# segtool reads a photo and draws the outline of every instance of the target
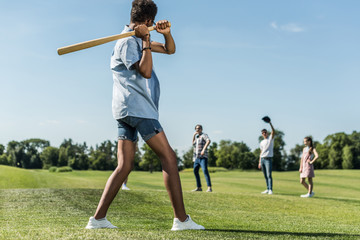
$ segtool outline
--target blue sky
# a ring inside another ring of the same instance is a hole
[[[172,22],[172,31],[177,47],[177,53],[171,56],[154,54],[154,65],[161,84],[160,120],[172,146],[181,152],[189,148],[195,124],[200,123],[213,141],[224,139],[243,141],[252,149],[256,149],[261,128],[268,127],[260,118],[267,114],[272,118],[274,126],[284,131],[287,150],[302,142],[303,137],[310,134],[317,140],[321,141],[330,133],[359,131],[360,45],[360,1],[307,0],[299,1],[255,1],[157,0],[159,10],[156,20],[167,19]],[[120,33],[124,25],[129,23],[131,0],[91,0],[87,1],[53,0],[15,1],[0,1],[0,113],[0,143],[5,145],[12,140],[22,140],[35,137],[50,140],[52,146],[58,146],[66,138],[71,138],[76,142],[86,142],[92,146],[105,140],[116,140],[117,127],[111,113],[112,78],[109,66],[111,53],[115,42],[62,56],[57,55],[56,48],[79,42]],[[162,41],[162,36],[154,32],[152,36],[153,40]]]

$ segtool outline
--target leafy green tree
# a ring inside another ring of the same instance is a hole
[[[12,164],[11,159],[8,155],[3,153],[3,154],[0,155],[0,165],[7,165],[11,166]]]
[[[77,157],[73,158],[70,158],[68,164],[72,169],[79,170],[88,170],[89,168],[89,157],[88,155],[84,153],[80,153]]]
[[[31,139],[25,140],[20,143],[24,148],[24,152],[25,154],[22,159],[23,165],[26,168],[33,168],[31,169],[38,168],[42,168],[42,162],[40,158],[40,155],[43,150],[50,145],[49,141],[41,139],[33,138]]]
[[[341,169],[342,167],[342,149],[347,145],[351,146],[352,142],[349,136],[343,132],[333,134],[329,135],[324,139],[324,144],[323,142],[324,147],[326,147],[328,151],[328,155],[323,157],[327,157],[329,163],[328,167],[332,169]]]
[[[146,144],[144,144],[141,149],[143,150],[142,161],[140,162],[140,166],[143,170],[148,171],[151,173],[154,171],[161,171],[162,169],[161,165],[160,160],[153,150]]]
[[[73,143],[72,139],[70,138],[71,139],[66,139],[61,143],[60,148],[63,153],[58,157],[63,159],[58,161],[62,163],[60,164],[65,164],[66,161],[68,165],[73,169],[82,170],[86,170],[89,168],[90,162],[89,157],[90,153],[87,146],[85,142],[82,144]]]
[[[240,168],[244,166],[248,166],[248,163],[243,163],[244,161],[248,161],[251,157],[255,162],[255,155],[244,155],[244,153],[250,152],[250,149],[245,143],[241,142],[233,142],[229,140],[221,140],[219,144],[219,148],[216,152],[217,161],[216,162],[216,166],[221,167],[223,167],[229,169],[233,169]]]
[[[301,156],[302,154],[303,148],[304,146],[297,144],[296,143],[295,147],[290,150],[290,154],[288,156],[286,161],[286,165],[285,169],[288,170],[295,170],[299,169]]]
[[[258,165],[261,152],[260,148],[256,148],[253,152],[254,156],[255,156],[257,165]]]
[[[239,163],[238,168],[245,170],[249,169],[253,169],[257,167],[257,163],[258,163],[254,153],[253,153],[249,151],[240,154],[240,159]]]
[[[342,157],[343,161],[342,162],[342,168],[345,169],[353,169],[354,167],[354,152],[355,148],[352,146],[350,146],[346,145],[343,149]]]
[[[141,158],[142,160],[142,155],[138,146],[138,142],[136,145],[136,148],[134,160],[134,170],[142,170],[140,166]]]
[[[184,168],[192,168],[194,163],[193,162],[193,147],[190,147],[189,150],[184,153],[182,157],[182,163]]]
[[[116,154],[113,153],[116,149],[115,145],[110,141],[108,141],[110,140],[102,142],[100,145],[96,145],[96,148],[91,150],[89,160],[91,169],[96,170],[113,170],[116,168],[117,164]]]
[[[352,152],[353,154],[353,165],[354,169],[360,169],[360,132],[353,131],[351,135],[349,137],[352,143],[353,148],[354,148]]]
[[[328,159],[329,151],[330,149],[324,144],[320,144],[320,143],[316,145],[316,151],[318,152],[319,158],[315,161],[314,166],[317,169],[324,169],[329,168],[329,157]]]
[[[183,165],[182,160],[179,156],[178,151],[177,149],[174,149],[175,155],[176,156],[178,169],[179,171],[182,170]]]
[[[5,152],[5,146],[1,144],[0,145],[0,164],[3,165],[11,165],[11,162],[9,161],[10,159]]]
[[[328,156],[329,160],[329,167],[333,169],[341,169],[342,167],[342,147],[340,143],[339,142],[335,142],[330,148]]]
[[[59,168],[61,166],[67,166],[68,164],[68,156],[67,151],[68,153],[68,148],[62,147],[60,147],[59,150],[59,155],[58,164]]]
[[[49,146],[42,151],[40,155],[40,159],[42,160],[43,166],[44,169],[48,169],[52,166],[58,166],[59,153],[59,149],[55,147]]]
[[[3,154],[5,150],[5,146],[1,144],[0,145],[0,155],[2,155]]]
[[[14,162],[17,167],[23,167],[24,163],[23,159],[24,159],[25,154],[23,145],[19,142],[15,141],[10,141],[7,145],[7,151],[6,151],[11,160],[11,162]],[[27,163],[28,162],[25,162],[25,166]]]
[[[208,165],[215,168],[217,159],[216,155],[218,144],[216,142],[212,142],[210,146],[208,148]]]

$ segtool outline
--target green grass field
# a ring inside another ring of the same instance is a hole
[[[108,213],[108,219],[120,229],[84,230],[88,218],[93,215],[107,178],[112,172],[88,171],[76,171],[64,173],[53,173],[43,170],[26,170],[0,165],[0,239],[360,239],[360,170],[318,170],[314,179],[316,196],[307,200],[298,196],[305,193],[305,189],[299,184],[299,172],[274,172],[274,195],[263,195],[259,193],[265,189],[265,182],[260,171],[243,172],[239,171],[217,172],[211,174],[214,193],[198,192],[190,192],[195,186],[195,180],[192,171],[181,172],[181,176],[186,210],[196,222],[205,226],[207,230],[174,232],[170,231],[173,216],[170,202],[164,187],[161,173],[131,172],[128,184],[132,191],[121,191],[113,203]],[[201,175],[204,184],[205,178]]]

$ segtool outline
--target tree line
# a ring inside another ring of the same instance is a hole
[[[72,142],[72,139],[66,139],[61,143],[59,147],[50,146],[50,142],[42,139],[30,139],[22,141],[10,141],[6,147],[0,143],[0,164],[14,166],[29,169],[48,169],[51,167],[57,167],[68,166],[76,170],[114,170],[117,165],[117,141],[105,141],[93,147],[88,147],[85,142],[81,144]],[[342,132],[329,135],[322,142],[314,141],[314,144],[320,157],[314,164],[316,169],[360,169],[360,132],[353,131],[350,135]],[[240,169],[245,170],[256,169],[258,164],[260,153],[260,149],[258,148],[252,151],[244,142],[239,142],[228,140],[222,140],[218,143],[213,141],[208,149],[208,163],[210,167],[222,167],[228,169]],[[297,170],[299,168],[300,160],[303,148],[303,144],[297,144],[287,153],[284,149],[285,144],[283,131],[277,130],[274,140],[274,146],[273,169],[279,171]],[[143,144],[141,148],[137,148],[135,155],[134,170],[149,171],[162,171],[160,160],[147,144]],[[180,157],[176,149],[175,151],[177,158],[179,170],[193,167],[193,150],[191,145],[189,149]],[[259,142],[263,139],[259,136]]]

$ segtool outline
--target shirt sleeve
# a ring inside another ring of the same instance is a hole
[[[131,37],[129,37],[122,45],[120,48],[120,56],[121,60],[129,71],[132,66],[133,66],[133,64],[141,60],[141,51],[140,47],[135,38]]]
[[[203,134],[203,139],[205,142],[210,141],[210,139],[207,134]]]

